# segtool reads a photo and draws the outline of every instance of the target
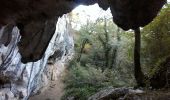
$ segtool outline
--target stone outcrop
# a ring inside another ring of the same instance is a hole
[[[87,100],[169,100],[170,96],[170,95],[169,91],[162,91],[164,90],[157,91],[159,90],[155,91],[148,91],[136,90],[128,88],[115,88],[117,89],[111,88],[106,89],[102,90],[95,94],[88,98],[90,99]],[[74,100],[73,98],[72,100]]]
[[[21,57],[17,44],[20,41],[21,37],[19,33],[20,32],[18,28],[14,26],[9,25],[4,27],[0,30],[1,38],[0,59],[1,57],[0,68],[0,100],[17,100],[19,99],[24,100],[28,99],[30,95],[36,93],[46,85],[47,85],[49,80],[54,79],[52,80],[56,80],[58,75],[61,73],[65,62],[70,59],[74,47],[73,40],[71,35],[67,29],[68,28],[67,23],[66,16],[62,16],[64,17],[58,19],[58,22],[56,26],[56,30],[49,44],[45,53],[41,59],[35,62],[32,62],[25,64],[21,62]],[[51,34],[48,32],[55,31],[53,30],[50,31],[51,27],[51,25],[47,25],[53,23],[54,22],[48,22],[50,23],[45,23],[47,24],[43,34]],[[56,62],[49,65],[47,65],[50,55],[53,59],[53,62]],[[54,54],[55,56],[55,51],[60,51],[58,56],[53,57]],[[59,66],[54,68],[53,69],[52,64]],[[8,39],[4,40],[2,36],[3,36]],[[44,41],[40,41],[39,43],[41,44],[41,42],[44,43]],[[7,35],[10,33],[11,37]],[[33,43],[35,42],[33,41],[29,41]]]
[[[139,27],[142,27],[146,25],[152,21],[155,16],[156,18],[156,16],[158,12],[162,6],[166,1],[167,0],[109,0],[111,5],[110,6],[113,17],[114,22],[120,27],[124,29],[125,30],[131,29],[135,29]]]
[[[125,97],[126,95],[131,94],[143,93],[143,91],[141,90],[135,90],[127,88],[115,88],[117,89],[113,88],[107,88],[109,89],[105,89],[100,91],[87,99],[90,100],[126,100]],[[138,100],[137,98],[136,100]]]
[[[80,4],[89,5],[96,3],[104,9],[110,8],[112,13],[114,22],[120,27],[126,30],[130,29],[134,29],[145,25],[151,22],[163,5],[165,4],[166,0],[1,0],[0,3],[0,87],[1,85],[0,94],[0,100],[4,100],[9,99],[9,100],[22,99],[27,99],[32,94],[36,93],[42,86],[46,84],[46,79],[48,82],[48,66],[46,65],[49,58],[50,58],[49,64],[53,64],[57,60],[61,64],[66,61],[71,52],[73,48],[73,42],[70,35],[68,33],[70,32],[67,30],[66,19],[64,22],[59,18],[64,14],[68,13]],[[57,22],[57,27],[55,26]]]
[[[42,58],[43,55],[46,49],[48,44],[52,37],[54,33],[55,27],[55,22],[57,22],[57,18],[60,16],[69,12],[77,6],[81,4],[88,5],[96,3],[98,3],[101,8],[106,9],[110,7],[113,17],[114,22],[120,27],[126,30],[131,29],[135,29],[139,27],[144,26],[153,20],[153,19],[164,4],[165,4],[166,0],[1,0],[0,3],[0,27],[9,24],[16,26],[19,28],[21,35],[21,39],[19,45],[19,51],[21,55],[22,59],[22,62],[26,63],[27,62],[36,61]],[[49,26],[50,24],[51,30],[47,30],[46,27],[47,23]],[[44,32],[44,31],[51,31],[48,33]]]

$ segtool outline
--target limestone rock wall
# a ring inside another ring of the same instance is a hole
[[[58,65],[58,68],[53,68],[53,71],[55,71],[56,76],[58,75],[63,71],[61,70],[64,65],[64,63],[68,61],[71,57],[73,52],[73,48],[74,46],[72,37],[68,29],[66,16],[65,14],[62,18],[58,18],[58,22],[57,22],[55,34],[53,36],[49,44],[45,53],[41,59],[35,62],[30,62],[25,64],[21,62],[21,56],[19,52],[18,51],[18,47],[17,45],[21,38],[20,34],[20,30],[15,26],[8,25],[1,28],[0,33],[0,39],[1,37],[0,46],[0,87],[0,100],[19,100],[17,99],[25,100],[29,98],[29,96],[35,93],[40,89],[47,85],[49,80],[50,80],[49,74],[53,73],[49,70],[48,72],[49,67],[52,67],[48,65],[47,66],[48,60],[55,52],[56,51],[61,51],[57,53],[59,55],[55,58],[53,57],[54,62],[57,62],[54,64]],[[53,77],[54,81],[58,77]],[[48,30],[48,27],[51,27],[47,25],[46,29]],[[4,40],[2,39],[5,37],[7,38]],[[51,31],[46,31],[47,32],[46,34]],[[10,35],[7,34],[12,34],[11,38]],[[10,41],[4,41],[8,39]],[[5,35],[7,36],[2,36]],[[49,63],[52,64],[54,63]]]

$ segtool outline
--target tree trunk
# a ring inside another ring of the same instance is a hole
[[[145,85],[144,78],[145,78],[143,73],[141,69],[140,56],[141,41],[141,39],[140,28],[138,28],[134,30],[135,34],[135,40],[134,55],[134,75],[138,86],[140,87],[144,87]]]

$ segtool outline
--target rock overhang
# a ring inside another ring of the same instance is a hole
[[[139,27],[142,27],[146,25],[152,21],[154,17],[158,14],[159,11],[166,2],[166,0],[1,0],[0,7],[0,26],[5,26],[3,25],[11,24],[16,26],[20,29],[21,39],[18,45],[20,54],[21,54],[22,58],[22,62],[26,63],[29,62],[37,61],[37,60],[41,59],[55,31],[55,25],[57,21],[58,17],[62,16],[62,15],[70,12],[77,6],[81,4],[86,5],[91,5],[97,3],[98,3],[100,7],[106,10],[106,9],[110,7],[112,15],[113,15],[113,21],[120,27],[125,30],[131,29],[135,29]]]

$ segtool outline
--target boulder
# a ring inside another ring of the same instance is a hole
[[[125,100],[123,99],[126,95],[130,94],[143,93],[143,91],[141,90],[135,90],[128,88],[110,88],[102,90],[88,98],[88,100]]]

